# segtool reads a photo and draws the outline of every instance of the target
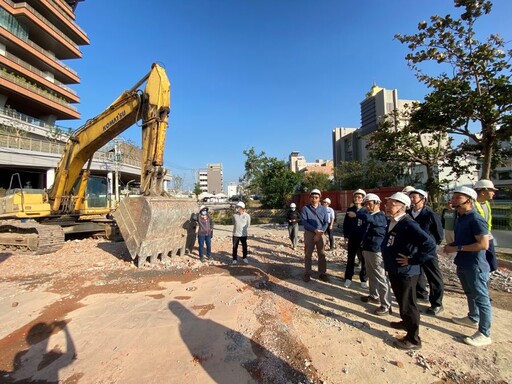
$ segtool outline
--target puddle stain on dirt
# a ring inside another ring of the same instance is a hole
[[[198,316],[200,317],[204,317],[208,312],[216,308],[215,307],[213,304],[207,304],[205,305],[199,305],[193,306],[191,307],[195,310],[199,310]]]

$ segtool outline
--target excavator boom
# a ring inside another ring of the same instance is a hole
[[[191,229],[190,220],[198,204],[191,199],[170,198],[164,190],[163,183],[166,171],[163,166],[165,142],[170,106],[170,84],[164,69],[157,64],[153,64],[151,70],[131,89],[123,92],[106,110],[89,120],[70,137],[55,172],[55,181],[48,193],[40,196],[24,194],[23,191],[10,198],[11,204],[2,204],[6,207],[12,207],[12,212],[0,212],[5,219],[20,218],[19,212],[39,218],[49,217],[56,219],[67,217],[78,217],[82,220],[93,211],[83,209],[86,198],[90,163],[95,152],[133,125],[140,122],[142,134],[141,183],[141,196],[126,197],[119,202],[114,218],[133,258],[138,260],[138,266],[143,265],[149,256],[153,262],[159,257],[164,261],[167,256],[184,252],[188,233]],[[21,228],[10,222],[8,226],[0,227],[0,244],[10,242],[13,237],[8,233],[17,232],[15,241],[24,242],[25,248],[37,251],[40,234],[44,233],[39,224]],[[39,204],[34,212],[35,203],[30,205],[32,212],[28,213],[28,199]],[[6,235],[2,237],[2,228],[5,228]],[[53,244],[61,244],[56,240],[52,240]],[[146,83],[144,90],[138,88]],[[54,250],[55,246],[45,248]],[[109,212],[108,205],[104,212]],[[101,210],[94,210],[96,214]]]

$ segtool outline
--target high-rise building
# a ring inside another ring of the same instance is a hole
[[[13,172],[21,173],[25,183],[37,188],[44,188],[53,184],[53,170],[57,163],[70,130],[56,125],[56,121],[81,118],[75,105],[80,99],[75,91],[67,85],[80,83],[78,73],[63,62],[68,59],[79,59],[82,55],[79,46],[89,44],[89,39],[84,31],[76,24],[74,11],[78,1],[2,0],[0,4],[0,165],[2,169],[0,180],[0,187],[7,189]]]
[[[217,163],[213,164],[207,164],[207,168],[199,170],[198,175],[198,182],[202,192],[206,192],[214,194],[222,193],[224,189],[223,186],[223,168],[222,163]]]
[[[76,92],[67,85],[80,83],[79,74],[62,61],[69,59],[78,59],[83,56],[78,46],[89,44],[89,39],[84,31],[76,24],[74,10],[77,2],[60,0],[47,1],[33,0],[5,0],[0,2],[0,106],[5,112],[14,111],[52,126],[57,120],[77,119],[81,116],[74,105],[80,101]]]
[[[357,135],[353,135],[351,134],[357,130],[357,128],[347,128],[340,127],[333,129],[332,134],[333,156],[333,162],[335,167],[343,161],[351,161],[355,159],[360,150],[358,152],[358,147],[360,143],[357,139]]]
[[[79,59],[83,56],[79,47],[89,44],[89,38],[75,21],[75,10],[80,0],[0,0],[0,192],[11,187],[12,176],[19,175],[19,182],[12,187],[27,186],[34,188],[49,188],[53,184],[56,167],[72,130],[56,124],[60,120],[80,119],[80,114],[75,105],[81,101],[75,90],[68,86],[81,82],[77,72],[65,63],[67,59]],[[135,186],[140,178],[141,150],[119,138],[94,154],[91,169],[92,174],[108,176],[111,193],[114,183],[114,173],[126,188]],[[168,185],[171,175],[167,174],[163,184]]]
[[[361,126],[359,129],[351,128],[335,128],[332,135],[333,151],[333,158],[336,166],[341,161],[365,161],[369,156],[368,150],[366,149],[367,141],[364,137],[378,129],[379,119],[395,110],[403,110],[406,104],[411,105],[416,100],[402,100],[398,98],[398,91],[381,88],[374,84],[371,89],[366,95],[365,99],[360,103],[361,117]]]

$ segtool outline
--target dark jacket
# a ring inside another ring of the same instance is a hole
[[[343,222],[343,234],[344,238],[359,241],[361,240],[363,236],[365,231],[365,227],[361,218],[356,218],[358,217],[351,218],[346,215]],[[357,214],[358,210],[363,209],[352,206],[347,209],[347,213],[349,212],[353,212]]]
[[[360,209],[358,212],[356,217],[362,219],[365,230],[362,241],[362,249],[368,251],[378,253],[376,252],[381,252],[381,247],[386,231],[388,221],[384,213],[380,211],[374,214],[369,213],[366,209]]]
[[[301,215],[300,215],[299,211],[290,209],[287,214],[287,219],[288,225],[292,225],[299,224],[301,219]]]
[[[213,235],[212,234],[213,229],[214,225],[213,221],[209,215],[203,216],[200,214],[196,214],[194,218],[198,225],[198,235],[209,236]]]
[[[420,228],[429,234],[434,240],[436,244],[440,244],[444,238],[444,232],[442,224],[439,215],[435,212],[428,206],[424,206],[421,210],[418,216],[414,218],[410,209],[406,212],[419,224]]]
[[[391,275],[408,276],[421,275],[421,265],[430,259],[434,259],[436,252],[436,245],[432,237],[422,230],[416,221],[406,214],[393,228],[392,230],[386,233],[382,247],[382,251],[385,270]],[[409,265],[405,266],[401,266],[396,260],[400,253],[409,257]]]

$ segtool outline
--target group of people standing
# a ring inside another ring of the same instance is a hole
[[[452,220],[454,237],[448,238],[444,249],[444,253],[456,253],[454,262],[457,267],[457,273],[467,298],[469,311],[467,316],[452,319],[454,323],[477,329],[475,334],[464,338],[465,343],[475,346],[490,345],[491,306],[488,289],[489,272],[497,269],[496,257],[490,234],[492,215],[488,201],[494,196],[495,188],[490,180],[479,180],[473,188],[456,187],[451,197],[452,216],[446,215],[444,220],[427,205],[428,195],[425,190],[409,187],[386,198],[385,209],[381,211],[382,201],[378,195],[358,189],[353,194],[353,205],[347,209],[343,226],[344,241],[347,249],[347,260],[344,287],[351,287],[357,257],[361,266],[359,277],[362,289],[369,288],[369,294],[361,297],[362,302],[377,304],[374,314],[380,316],[392,313],[392,291],[398,304],[401,321],[389,323],[392,328],[406,330],[405,337],[395,340],[394,345],[398,348],[408,350],[421,348],[421,340],[419,336],[420,312],[417,304],[418,300],[428,301],[430,306],[425,313],[435,317],[444,310],[443,303],[444,286],[438,258],[437,249],[444,238],[443,221]],[[305,265],[304,282],[310,282],[312,273],[312,254],[317,249],[319,281],[329,282],[325,250],[325,236],[333,223],[328,212],[330,200],[325,204],[320,204],[321,192],[315,188],[309,195],[310,203],[302,208],[299,216],[293,203],[288,218],[291,241],[295,249],[298,220],[302,222],[304,229]]]
[[[233,244],[232,253],[232,264],[236,265],[238,262],[238,250],[240,243],[242,247],[242,261],[247,264],[248,249],[247,240],[251,219],[250,215],[245,211],[245,203],[239,201],[235,206],[235,213],[233,216],[233,227],[232,240]],[[199,255],[200,261],[204,261],[205,251],[208,260],[212,259],[211,252],[211,240],[213,237],[213,233],[214,223],[209,213],[209,208],[205,206],[201,206],[199,210],[199,214],[194,214],[193,219],[197,226],[197,231]]]

